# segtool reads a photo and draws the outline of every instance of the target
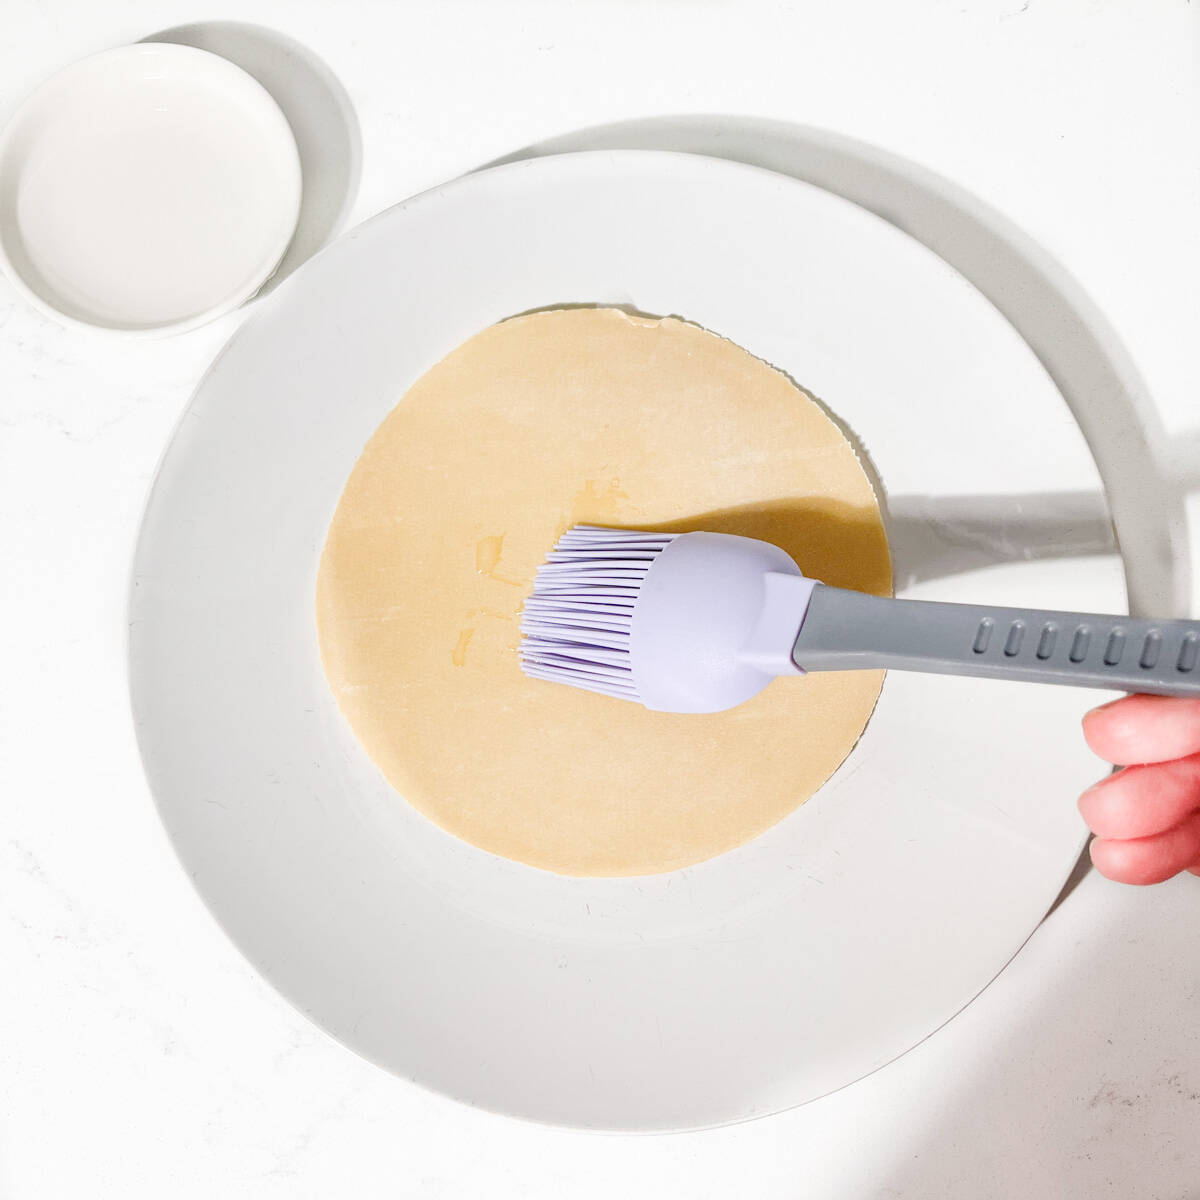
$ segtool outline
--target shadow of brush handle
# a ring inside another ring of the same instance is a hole
[[[1100,493],[1067,492],[1011,496],[902,496],[888,499],[886,521],[897,590],[927,580],[941,578],[980,568],[1008,563],[1117,553],[1117,546],[1105,499]]]

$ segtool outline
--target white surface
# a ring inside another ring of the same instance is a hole
[[[817,797],[745,848],[676,873],[636,879],[568,880],[474,851],[401,804],[342,722],[320,668],[313,608],[319,551],[343,486],[365,442],[415,379],[466,338],[500,318],[563,301],[625,301],[646,312],[684,314],[809,385],[867,446],[891,496],[1024,496],[1101,487],[1082,437],[1044,369],[995,309],[938,258],[890,224],[826,192],[750,166],[676,154],[608,151],[546,158],[475,173],[389,210],[308,265],[229,343],[190,405],[161,467],[135,561],[129,635],[135,719],[151,785],[186,869],[227,931],[294,1004],[355,1049],[403,1076],[488,1108],[561,1124],[624,1129],[696,1128],[774,1111],[832,1091],[875,1069],[939,1027],[1002,968],[1050,905],[1078,856],[1082,832],[1071,806],[1050,801],[1084,790],[1095,764],[1081,740],[1061,737],[1095,698],[1067,690],[893,674],[852,757]],[[1115,560],[1023,562],[923,583],[921,597],[1119,611],[1124,596]],[[1039,764],[1037,783],[1012,790],[1030,760]],[[910,768],[914,760],[934,764],[935,784]]]
[[[255,293],[278,264],[295,230],[301,195],[300,164],[295,141],[280,108],[259,83],[222,57],[182,45],[133,45],[98,53],[61,71],[34,92],[8,124],[0,141],[0,257],[15,283],[54,314],[121,332],[179,332],[228,312]]]
[[[920,1048],[854,1087],[787,1115],[711,1134],[628,1139],[549,1131],[467,1110],[394,1081],[317,1034],[255,977],[202,909],[171,855],[139,773],[126,713],[121,632],[127,566],[144,488],[191,387],[238,317],[174,341],[131,347],[58,327],[0,291],[0,508],[5,515],[3,662],[21,688],[0,690],[5,812],[2,873],[3,1137],[0,1189],[5,1196],[360,1197],[659,1197],[1190,1196],[1199,1172],[1196,1006],[1200,1001],[1200,897],[1192,878],[1140,893],[1088,878],[979,1000]],[[363,125],[364,178],[354,218],[518,146],[583,125],[651,113],[730,110],[825,125],[911,156],[976,191],[1023,224],[1085,285],[1119,329],[1149,381],[1188,478],[1195,484],[1200,181],[1194,8],[1181,3],[942,3],[750,4],[647,8],[616,5],[366,6],[260,0],[243,5],[245,18],[278,25],[325,57],[348,87]],[[71,59],[195,15],[183,2],[43,3],[8,0],[0,56],[4,115],[39,80]],[[70,727],[69,754],[55,731]]]

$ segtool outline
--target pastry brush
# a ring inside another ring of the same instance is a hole
[[[527,675],[638,702],[652,710],[681,713],[721,712],[752,698],[775,677],[809,672],[883,668],[1174,695],[1200,695],[1200,622],[892,599],[829,586],[805,577],[785,550],[757,539],[708,532],[656,533],[577,525],[562,537],[540,570],[522,616],[521,666]]]

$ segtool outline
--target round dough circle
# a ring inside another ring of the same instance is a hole
[[[815,793],[850,752],[870,717],[883,680],[880,672],[829,673],[777,680],[751,702],[721,715],[673,715],[521,675],[517,659],[519,613],[537,568],[562,531],[577,523],[737,533],[774,542],[790,552],[806,574],[833,585],[888,595],[892,569],[877,499],[854,450],[829,415],[784,375],[723,338],[681,320],[644,318],[608,308],[536,312],[495,324],[464,343],[419,379],[373,435],[353,470],[331,524],[318,575],[317,614],[323,663],[336,700],[367,752],[402,796],[450,833],[505,857],[566,875],[627,876],[677,870],[736,847],[773,825]]]

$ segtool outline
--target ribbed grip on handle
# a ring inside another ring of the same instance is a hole
[[[807,671],[883,668],[1010,679],[1171,695],[1200,695],[1200,622],[1179,620],[1154,621],[1118,616],[885,599],[818,585],[793,650],[794,662]]]

